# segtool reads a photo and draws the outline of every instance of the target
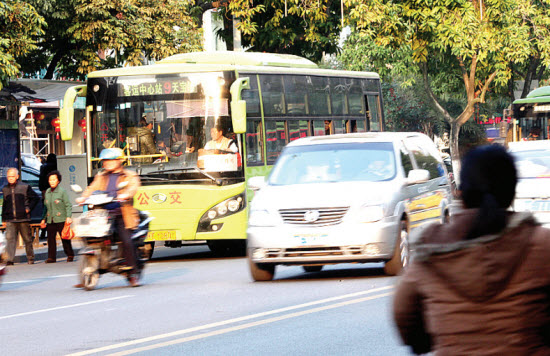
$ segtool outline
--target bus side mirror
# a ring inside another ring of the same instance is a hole
[[[235,82],[231,85],[230,89],[231,95],[231,113],[233,129],[233,132],[238,133],[246,133],[246,101],[241,99],[241,93],[243,89],[250,89],[250,79],[247,77],[243,77],[235,80]]]
[[[74,104],[77,97],[86,95],[86,85],[81,85],[77,86],[73,86],[68,88],[64,96],[63,105],[60,109],[59,113],[60,125],[60,130],[61,140],[66,141],[71,140],[73,135],[74,117]]]

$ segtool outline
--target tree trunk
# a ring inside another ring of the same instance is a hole
[[[461,165],[459,147],[459,134],[461,126],[457,121],[451,121],[450,124],[450,138],[449,142],[451,158],[454,178],[458,188],[460,181],[460,173]]]
[[[55,72],[56,67],[59,62],[67,52],[66,50],[62,50],[64,51],[59,51],[55,53],[48,66],[46,73],[43,78],[44,79],[53,79],[53,76]]]

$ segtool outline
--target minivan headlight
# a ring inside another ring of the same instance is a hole
[[[375,222],[383,219],[384,215],[384,210],[383,206],[379,205],[364,205],[359,209],[358,216],[358,221],[367,223],[371,222]]]
[[[249,216],[248,225],[251,226],[275,226],[277,222],[275,217],[269,212],[266,210],[251,210]]]

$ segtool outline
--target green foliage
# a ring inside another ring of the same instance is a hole
[[[451,1],[447,0],[344,0],[349,12],[350,24],[357,33],[347,41],[342,58],[347,63],[371,63],[386,78],[390,77],[407,78],[402,85],[413,85],[420,78],[433,108],[441,114],[451,127],[451,152],[454,161],[459,159],[457,139],[461,128],[473,115],[478,105],[485,102],[487,94],[504,92],[511,78],[513,65],[524,69],[537,58],[541,66],[546,67],[550,64],[550,1],[546,0]],[[458,115],[450,113],[449,102],[463,101],[462,110]],[[361,58],[353,58],[354,54],[359,54]]]
[[[384,104],[385,118],[388,131],[401,131],[422,132],[430,136],[434,134],[440,135],[447,129],[443,119],[439,116],[426,104],[425,99],[422,95],[422,90],[418,90],[417,85],[412,87],[404,88],[399,83],[393,83],[389,84],[385,82],[382,85],[382,89]]]
[[[232,33],[231,20],[233,16],[240,18],[238,28],[241,32],[243,47],[248,48],[253,51],[293,54],[305,57],[311,60],[318,62],[322,59],[323,53],[328,54],[338,53],[339,30],[341,25],[340,3],[326,0],[286,0],[286,13],[285,12],[285,0],[266,0],[255,6],[248,0],[236,0],[230,2],[228,6],[217,9],[225,22],[225,28],[218,33],[232,48]]]
[[[23,55],[36,48],[36,38],[44,33],[42,29],[45,24],[43,18],[37,13],[35,8],[28,3],[16,0],[2,0],[0,3],[0,90],[9,78],[18,74],[20,67],[14,58]]]
[[[36,7],[47,22],[47,29],[34,51],[18,58],[23,70],[30,76],[35,76],[38,71],[46,71],[45,78],[52,79],[55,71],[58,77],[66,77],[83,80],[90,71],[105,68],[110,68],[123,65],[137,65],[149,60],[158,60],[176,53],[198,50],[202,48],[201,31],[195,18],[189,12],[192,4],[186,1],[168,0],[27,0]]]
[[[116,66],[125,63],[129,65],[138,65],[143,63],[146,58],[153,60],[161,59],[173,54],[201,48],[200,35],[195,19],[189,16],[190,3],[177,0],[76,0],[76,18],[68,31],[77,40],[86,43],[85,47],[80,49],[81,60],[76,71],[80,73],[86,73],[113,64],[101,58],[100,54],[105,53],[111,54]]]

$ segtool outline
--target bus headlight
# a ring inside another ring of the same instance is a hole
[[[246,197],[245,192],[227,199],[217,204],[209,209],[203,215],[200,219],[198,228],[196,232],[206,232],[219,231],[223,225],[223,223],[217,223],[214,225],[210,224],[212,220],[226,217],[241,211],[246,207]]]
[[[242,198],[241,197],[237,197],[237,199],[233,199],[228,201],[227,208],[228,206],[229,211],[234,212],[238,211],[239,208],[242,202]]]
[[[226,214],[228,210],[226,205],[220,205],[217,209],[218,214],[221,216],[225,215]]]

